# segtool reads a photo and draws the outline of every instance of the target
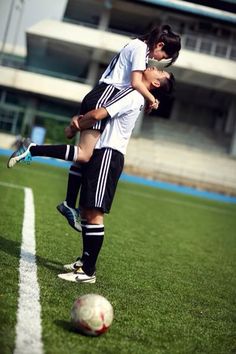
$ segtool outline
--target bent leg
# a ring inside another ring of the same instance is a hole
[[[76,208],[76,203],[77,199],[80,189],[82,178],[82,167],[81,163],[88,162],[92,154],[97,141],[100,135],[100,131],[91,129],[81,132],[80,137],[79,143],[77,146],[77,162],[71,165],[69,172],[67,184],[66,199],[67,204],[72,208]]]
[[[78,156],[77,161],[83,163],[85,163],[89,161],[93,153],[96,144],[100,136],[101,135],[99,130],[91,129],[87,130],[85,130],[81,132],[78,147]]]

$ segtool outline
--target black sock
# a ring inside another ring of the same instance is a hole
[[[72,208],[75,208],[76,206],[76,202],[78,194],[80,189],[82,177],[81,170],[81,165],[78,163],[74,164],[72,164],[69,171],[67,186],[67,190],[66,201],[68,206]]]
[[[81,218],[82,235],[82,241],[83,247],[82,256],[80,257],[83,262],[84,260],[84,251],[86,243],[85,239],[86,235],[86,230],[85,226],[87,223],[87,219],[85,219]]]
[[[33,146],[30,148],[30,152],[32,156],[44,156],[49,157],[56,158],[68,161],[76,161],[77,157],[77,146],[69,145],[35,145],[37,146]]]
[[[103,224],[97,225],[99,224],[86,224],[84,225],[85,231],[84,229],[83,246],[83,255],[82,257],[83,261],[83,265],[82,269],[87,275],[91,275],[95,272],[96,268],[96,262],[102,246],[104,237],[104,226]]]

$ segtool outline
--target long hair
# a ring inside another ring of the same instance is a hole
[[[163,42],[164,44],[162,50],[165,51],[168,56],[172,59],[169,65],[168,66],[175,62],[178,57],[180,49],[181,49],[181,40],[180,35],[174,33],[169,25],[161,25],[163,26],[158,26],[154,27],[151,31],[146,34],[142,35],[138,38],[143,41],[145,41],[150,51],[154,50],[155,46],[156,48],[157,43]]]

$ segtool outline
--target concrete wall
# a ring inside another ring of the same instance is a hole
[[[71,102],[80,102],[86,94],[90,91],[92,87],[88,85],[78,83],[57,78],[50,77],[45,75],[38,74],[0,66],[0,85],[23,91],[35,93],[51,97],[57,98]]]

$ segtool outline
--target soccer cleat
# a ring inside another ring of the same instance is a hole
[[[95,283],[96,281],[96,276],[94,272],[94,274],[90,276],[84,273],[84,272],[81,267],[72,272],[68,273],[58,274],[58,277],[64,280],[80,283]]]
[[[10,157],[7,164],[7,167],[10,168],[14,167],[15,164],[19,162],[24,162],[28,164],[31,162],[32,158],[30,151],[30,149],[32,146],[36,146],[36,144],[31,142],[32,141],[28,138],[20,142],[18,148]]]
[[[68,206],[66,201],[65,201],[57,206],[57,210],[66,218],[70,226],[76,230],[76,231],[81,232],[82,230],[82,228],[80,222],[80,218],[78,210],[75,209]]]
[[[63,266],[64,270],[69,271],[74,271],[79,268],[83,266],[83,262],[80,257],[78,257],[75,262],[71,263],[72,264],[67,264]]]

